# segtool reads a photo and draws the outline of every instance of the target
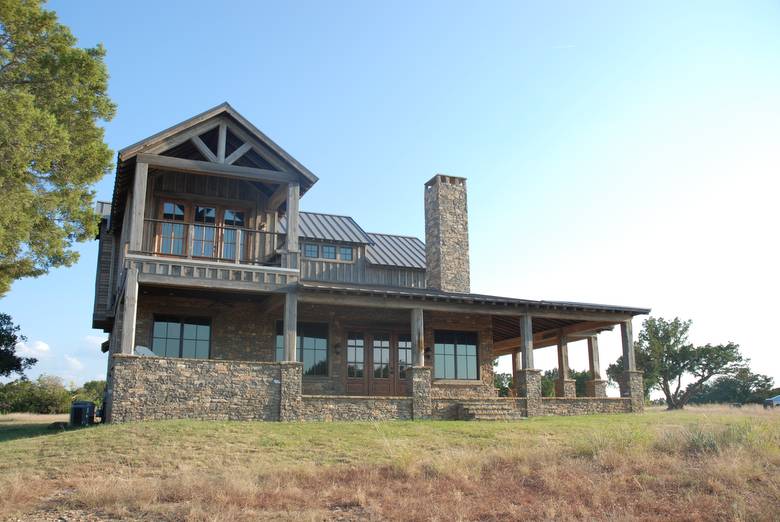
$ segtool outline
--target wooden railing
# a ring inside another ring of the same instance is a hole
[[[244,228],[203,223],[150,219],[144,219],[143,248],[140,254],[202,260],[221,263],[270,266],[281,266],[281,251],[285,248],[286,235]]]

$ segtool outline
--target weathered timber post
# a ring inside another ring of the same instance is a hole
[[[597,335],[588,336],[589,367],[592,379],[586,382],[586,394],[590,397],[606,397],[606,387],[607,383],[602,377],[600,363],[598,340]]]
[[[529,315],[523,315],[520,319],[520,325],[521,339],[519,356],[514,359],[520,363],[520,367],[513,370],[517,377],[516,384],[517,396],[526,398],[527,413],[528,417],[542,414],[541,385],[541,371],[534,368],[532,317]]]
[[[123,301],[121,333],[121,341],[120,346],[122,354],[133,354],[135,345],[135,335],[138,294],[138,268],[131,263],[126,272],[126,276]]]
[[[299,266],[299,246],[298,242],[299,226],[299,208],[300,188],[298,183],[290,183],[288,186],[287,203],[287,216],[286,251],[283,255],[283,267],[297,269]]]
[[[422,308],[415,308],[411,310],[411,326],[412,348],[414,360],[414,366],[410,368],[412,384],[413,410],[413,419],[431,419],[432,411],[431,388],[431,369],[425,366],[424,325],[424,314]]]
[[[291,290],[286,293],[285,298],[284,319],[283,323],[284,333],[284,360],[287,362],[297,362],[297,314],[298,294],[297,290]]]
[[[558,340],[557,350],[558,360],[558,372],[559,376],[556,382],[556,396],[560,397],[571,398],[576,397],[576,388],[575,381],[570,378],[568,351],[568,340],[565,335],[561,335]]]
[[[136,162],[135,173],[133,183],[130,220],[129,239],[129,250],[132,252],[138,252],[142,250],[143,241],[144,221],[146,192],[148,173],[148,163]]]
[[[632,320],[629,319],[621,323],[621,335],[624,365],[623,382],[623,386],[621,386],[621,396],[631,398],[631,411],[638,412],[642,412],[644,408],[644,390],[643,385],[642,372],[637,370],[636,365],[632,328]]]

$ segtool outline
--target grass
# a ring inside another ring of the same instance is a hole
[[[754,408],[709,407],[673,412],[652,409],[643,415],[540,418],[506,423],[450,422],[318,423],[299,424],[174,421],[125,424],[64,431],[47,430],[51,417],[0,417],[0,519],[43,520],[89,516],[99,519],[180,520],[335,519],[447,520],[574,519],[776,520],[780,507],[780,413]]]

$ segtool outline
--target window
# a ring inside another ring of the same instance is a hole
[[[223,221],[224,225],[222,247],[222,257],[225,259],[237,259],[241,254],[241,246],[237,244],[239,235],[238,230],[245,226],[245,213],[242,211],[227,209],[224,212]]]
[[[339,256],[342,261],[352,261],[353,259],[353,248],[351,247],[340,247],[339,250]]]
[[[362,334],[354,333],[349,333],[347,343],[347,373],[348,377],[360,378],[364,377],[364,357],[365,353],[364,340]]]
[[[373,339],[373,378],[389,378],[390,374],[389,370],[390,346],[389,336],[385,335],[375,335]]]
[[[434,377],[442,379],[454,379],[473,380],[477,379],[477,334],[468,332],[457,332],[435,331],[434,336]]]
[[[322,257],[325,259],[336,259],[336,247],[332,245],[323,245],[322,248]]]
[[[328,348],[328,324],[316,323],[299,323],[297,327],[297,360],[303,363],[303,375],[328,375],[328,361],[327,356]],[[284,361],[284,345],[283,322],[278,320],[276,328],[276,361]]]
[[[215,253],[216,217],[216,208],[210,207],[196,206],[194,217],[195,224],[193,234],[193,255],[201,257],[213,257]]]
[[[189,318],[185,319],[167,317],[155,317],[153,328],[152,352],[161,357],[192,358],[209,359],[210,333],[210,322],[206,319]]]
[[[401,335],[398,339],[398,360],[399,378],[403,379],[408,378],[407,371],[412,365],[412,347],[411,336],[407,335]]]
[[[305,243],[304,246],[304,256],[310,258],[315,258],[319,257],[319,250],[318,245],[309,243]]]
[[[173,202],[164,202],[162,208],[162,213],[163,219],[170,222],[160,223],[160,252],[165,254],[180,255],[185,255],[185,226],[183,223],[185,219],[185,205]],[[181,224],[174,222],[182,222]]]

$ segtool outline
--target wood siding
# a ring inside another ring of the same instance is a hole
[[[97,320],[104,320],[113,305],[112,272],[112,265],[115,251],[114,246],[114,236],[106,231],[108,221],[104,220],[100,223],[99,230],[99,242],[97,264],[97,270],[95,286],[95,296],[93,314],[93,318]]]
[[[388,267],[381,267],[369,264],[366,260],[364,247],[355,247],[355,262],[337,262],[321,259],[301,258],[301,280],[328,282],[339,282],[412,288],[425,288],[425,271],[416,269]],[[327,244],[340,245],[336,242]]]

